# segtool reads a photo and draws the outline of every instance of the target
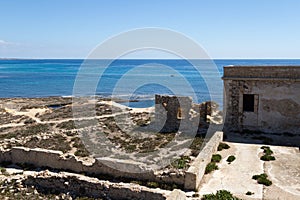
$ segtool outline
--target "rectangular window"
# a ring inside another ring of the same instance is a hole
[[[253,94],[243,94],[243,111],[246,112],[254,112],[254,103],[255,99]]]

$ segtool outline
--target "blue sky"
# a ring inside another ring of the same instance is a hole
[[[171,29],[182,33],[199,43],[208,53],[212,58],[300,58],[300,1],[296,0],[193,0],[186,1],[172,0],[73,0],[0,0],[0,57],[39,58],[85,58],[93,48],[108,38],[121,32],[136,28],[151,27],[157,27]]]

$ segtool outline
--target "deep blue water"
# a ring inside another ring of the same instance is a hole
[[[300,60],[265,60],[260,59],[254,60],[247,60],[214,60],[217,70],[212,67],[205,61],[194,61],[194,65],[184,60],[119,60],[113,61],[106,69],[104,66],[107,61],[96,60],[88,62],[84,65],[86,70],[83,74],[89,81],[89,76],[93,77],[97,76],[100,71],[103,73],[97,85],[97,90],[93,93],[88,92],[83,95],[91,95],[110,96],[118,85],[118,92],[113,94],[120,98],[140,100],[129,104],[133,107],[143,107],[153,105],[154,94],[168,94],[187,95],[192,96],[191,92],[186,85],[181,84],[179,76],[183,77],[195,94],[198,102],[209,100],[213,100],[222,105],[222,82],[221,77],[223,73],[223,66],[230,65],[300,65]],[[45,60],[0,60],[0,97],[35,97],[58,96],[69,96],[73,95],[73,86],[83,60],[62,60],[49,59]],[[116,85],[122,78],[126,84]],[[86,82],[85,88],[95,83]],[[163,70],[167,65],[171,69]],[[196,68],[201,68],[200,74]],[[142,82],[147,84],[138,86]],[[138,67],[142,65],[148,65],[146,66]],[[90,91],[84,89],[82,91]],[[133,91],[129,90],[135,88]],[[206,77],[204,81],[203,77]],[[135,69],[139,70],[133,71]]]

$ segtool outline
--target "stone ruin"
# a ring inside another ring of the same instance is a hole
[[[156,95],[155,98],[155,121],[160,123],[164,123],[160,132],[177,132],[181,126],[187,125],[189,123],[190,115],[190,111],[192,107],[192,100],[190,97],[186,97],[166,96]]]
[[[209,101],[198,104],[193,103],[191,97],[179,96],[155,95],[155,121],[157,126],[161,127],[160,132],[164,133],[177,132],[180,130],[191,130],[193,127],[198,129],[197,131],[202,128],[206,128],[210,122],[210,118],[218,109],[218,105],[214,102]]]
[[[40,168],[62,170],[62,172],[56,173],[52,173],[47,170],[43,170],[37,174],[31,175],[26,178],[24,183],[28,186],[34,186],[48,190],[56,189],[60,191],[82,192],[82,187],[89,197],[104,197],[108,196],[112,199],[124,198],[131,197],[131,199],[179,199],[178,194],[179,190],[170,191],[163,189],[151,189],[139,184],[129,183],[132,181],[143,182],[148,181],[160,184],[174,184],[181,189],[188,191],[194,191],[198,189],[202,178],[204,174],[206,166],[210,161],[212,155],[223,138],[223,132],[216,132],[205,144],[198,155],[194,159],[186,170],[179,173],[169,173],[163,170],[160,171],[148,170],[143,173],[131,173],[111,168],[107,163],[112,163],[127,168],[137,168],[143,171],[142,166],[138,163],[112,159],[96,159],[84,161],[71,154],[64,154],[63,152],[44,149],[31,149],[23,147],[13,147],[9,150],[0,150],[0,162],[13,164],[24,163]],[[208,102],[200,104],[193,104],[191,97],[161,96],[156,94],[155,101],[156,105],[155,110],[156,121],[162,122],[162,128],[161,132],[176,132],[179,130],[190,130],[194,127],[196,130],[204,124],[208,124],[209,118],[215,108],[216,108],[212,102]],[[90,177],[108,177],[108,180],[97,180]],[[181,197],[186,195],[181,191]],[[122,181],[116,183],[113,181]],[[85,174],[86,176],[77,174]]]

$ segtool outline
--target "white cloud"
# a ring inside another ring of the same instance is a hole
[[[0,40],[0,46],[11,45],[15,43],[13,43],[2,40]]]

